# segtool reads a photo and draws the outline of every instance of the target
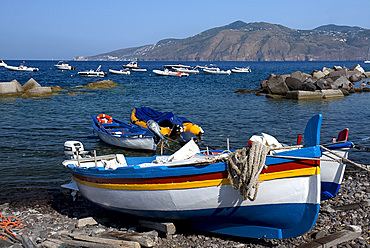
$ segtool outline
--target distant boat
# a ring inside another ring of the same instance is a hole
[[[99,65],[99,66],[95,71],[93,70],[79,72],[77,73],[81,76],[94,77],[103,77],[107,75],[107,72],[100,71],[101,65]]]
[[[140,126],[128,123],[111,117],[111,116],[104,114],[98,115],[91,115],[92,120],[93,118],[92,125],[94,130],[98,135],[101,140],[111,145],[130,149],[134,149],[151,151],[155,151],[160,140],[160,137],[155,137],[155,135],[149,130]]]
[[[220,75],[229,75],[231,74],[231,70],[222,70],[219,68],[206,68],[208,69],[203,69],[203,71],[209,74]]]
[[[370,48],[369,48],[367,60],[364,61],[364,63],[370,63]]]
[[[164,68],[169,69],[183,68],[187,68],[189,69],[192,67],[190,66],[179,64],[176,65],[163,65]]]
[[[126,75],[130,75],[130,71],[128,70],[117,70],[109,69],[109,72],[112,74],[117,74]]]
[[[133,68],[130,70],[137,72],[145,72],[148,70],[144,68]]]
[[[59,61],[58,63],[54,65],[57,69],[62,70],[74,70],[77,68],[74,66],[72,66],[68,64],[68,61]]]
[[[247,67],[242,67],[244,68],[236,67],[235,67],[232,69],[230,70],[234,73],[247,73],[251,72],[251,70],[249,66]]]
[[[188,73],[192,73],[194,74],[199,73],[199,70],[194,68],[195,69],[187,68],[174,68],[176,71],[181,72]]]
[[[15,66],[13,66],[5,65],[5,68],[12,71],[24,71],[28,72],[39,71],[39,69],[38,68],[28,67],[23,64],[21,64],[21,65],[17,67]]]
[[[127,64],[122,66],[125,68],[128,69],[139,69],[139,66],[137,65],[137,61],[132,61],[130,62]]]
[[[7,65],[1,58],[0,61],[0,67],[5,67]]]
[[[155,75],[164,76],[169,76],[178,77],[189,76],[189,74],[188,73],[180,72],[171,71],[167,69],[163,70],[153,70],[153,73],[157,74]]]

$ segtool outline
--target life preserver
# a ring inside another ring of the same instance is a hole
[[[113,119],[112,117],[106,114],[100,114],[96,117],[99,123],[112,123]]]

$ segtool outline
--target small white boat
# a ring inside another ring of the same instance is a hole
[[[0,67],[5,67],[7,65],[1,58],[0,61]]]
[[[161,76],[171,76],[178,77],[189,76],[189,74],[188,73],[180,72],[171,71],[167,69],[163,70],[153,70],[153,74],[154,73]]]
[[[109,69],[109,72],[112,74],[117,74],[126,75],[130,75],[130,71],[128,70],[117,70]]]
[[[209,74],[220,75],[229,75],[231,74],[231,70],[222,70],[219,68],[206,68],[208,69],[203,69],[203,71]]]
[[[189,69],[192,67],[190,66],[179,64],[175,65],[164,65],[163,67],[167,69],[172,69],[181,68],[185,68]]]
[[[54,65],[57,69],[62,70],[74,70],[77,68],[74,66],[72,66],[68,64],[68,61],[60,61],[55,65]]]
[[[236,67],[235,67],[232,69],[230,70],[234,73],[247,73],[251,72],[251,70],[249,66],[247,67],[242,67],[244,68]]]
[[[94,77],[103,77],[107,75],[107,72],[100,71],[101,65],[99,65],[99,66],[95,71],[93,70],[79,72],[77,73],[81,76]]]
[[[28,67],[22,64],[21,65],[17,67],[15,66],[13,66],[5,65],[5,68],[12,71],[25,71],[29,72],[38,71],[40,70],[38,68]]]
[[[137,72],[145,72],[148,70],[144,68],[133,68],[130,70]]]
[[[199,70],[195,69],[185,68],[174,68],[175,70],[179,72],[190,73],[196,74],[199,73]]]
[[[122,66],[125,68],[128,69],[139,69],[139,66],[137,65],[137,61],[132,61],[130,62],[127,64]]]
[[[364,63],[370,63],[370,60],[365,60]]]

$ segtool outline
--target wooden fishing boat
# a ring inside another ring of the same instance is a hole
[[[151,151],[155,151],[160,140],[160,137],[156,137],[152,132],[145,128],[116,119],[108,115],[104,114],[100,114],[98,115],[91,115],[92,121],[92,126],[94,130],[102,141],[112,145],[129,149],[134,149]]]
[[[346,164],[342,162],[338,162],[340,156],[348,159],[348,154],[352,146],[352,142],[347,142],[349,131],[349,129],[345,129],[338,133],[337,137],[333,143],[326,146],[326,147],[336,154],[333,154],[328,151],[323,151],[322,154],[323,161],[321,163],[321,200],[326,200],[336,196],[340,188],[343,177],[345,172]],[[328,161],[332,159],[334,161]]]
[[[104,208],[142,217],[166,220],[185,220],[190,222],[196,229],[229,235],[255,238],[276,239],[295,237],[303,234],[313,227],[318,216],[320,205],[320,161],[316,159],[322,155],[319,147],[320,131],[322,116],[318,115],[311,118],[306,127],[304,136],[306,147],[274,154],[285,157],[267,157],[261,161],[266,163],[266,168],[261,168],[254,178],[259,185],[254,199],[246,198],[241,195],[239,191],[234,189],[228,179],[228,166],[222,157],[201,155],[198,148],[192,140],[172,156],[136,157],[113,156],[113,158],[99,158],[75,159],[64,161],[63,165],[69,169],[80,193],[90,201]]]
[[[332,152],[326,151],[322,151],[322,159],[320,168],[321,172],[321,200],[326,200],[336,196],[339,190],[343,177],[345,170],[346,164],[341,161],[340,157],[347,158],[349,151],[352,146],[352,142],[347,142],[349,130],[344,128],[338,135],[334,142],[324,146]],[[258,141],[263,143],[271,147],[278,147],[282,148],[287,145],[281,143],[274,137],[263,132],[261,136],[257,135],[252,136],[250,140],[254,141]],[[301,145],[302,137],[301,135],[298,135],[297,141],[297,145]]]
[[[142,107],[140,108],[136,108],[132,111],[131,116],[131,122],[142,127],[147,128],[147,120],[153,120],[159,124],[161,130],[159,131],[165,136],[170,136],[174,134],[186,131],[189,131],[197,135],[203,134],[204,132],[202,128],[196,124],[183,117],[177,116],[171,112],[160,112],[150,108],[146,107]]]

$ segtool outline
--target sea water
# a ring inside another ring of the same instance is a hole
[[[306,123],[313,115],[323,114],[321,134],[322,143],[330,142],[343,128],[349,128],[349,139],[356,139],[370,137],[370,93],[352,94],[343,98],[306,101],[279,99],[270,99],[254,94],[239,94],[233,93],[239,89],[251,90],[260,88],[260,82],[272,74],[285,74],[300,71],[307,73],[327,67],[342,66],[349,68],[359,63],[366,71],[370,71],[370,65],[355,61],[327,62],[213,62],[222,69],[230,69],[234,67],[250,66],[252,73],[236,73],[229,75],[210,75],[203,73],[180,78],[158,76],[153,73],[152,69],[162,69],[163,65],[180,63],[178,62],[139,62],[140,68],[147,68],[148,72],[131,72],[131,75],[108,75],[105,79],[113,80],[118,85],[108,89],[89,90],[84,87],[87,83],[104,79],[79,76],[77,72],[96,68],[102,64],[101,70],[106,72],[110,69],[122,69],[123,62],[69,62],[78,69],[74,71],[59,71],[53,66],[59,61],[26,61],[27,66],[40,68],[39,72],[18,72],[0,68],[0,81],[4,82],[16,79],[22,85],[32,77],[42,86],[59,86],[64,90],[49,98],[29,98],[25,99],[18,97],[0,98],[0,192],[8,192],[18,189],[42,188],[54,189],[70,180],[69,171],[60,164],[65,158],[63,147],[64,141],[77,140],[82,142],[86,150],[96,150],[98,155],[122,153],[126,156],[152,156],[146,152],[130,151],[109,145],[99,140],[91,125],[91,114],[106,113],[118,119],[129,122],[132,109],[140,107],[149,107],[162,112],[170,111],[201,126],[205,132],[200,138],[201,143],[217,149],[227,149],[227,139],[231,150],[245,147],[251,136],[262,132],[273,135],[280,141],[287,144],[295,144],[297,135],[303,134]],[[349,158],[359,163],[370,164],[368,152],[352,150]],[[211,64],[209,62],[180,62],[191,66]],[[5,61],[10,65],[18,66],[23,61]],[[370,146],[368,140],[359,144]],[[356,82],[355,87],[359,86],[361,82]]]

